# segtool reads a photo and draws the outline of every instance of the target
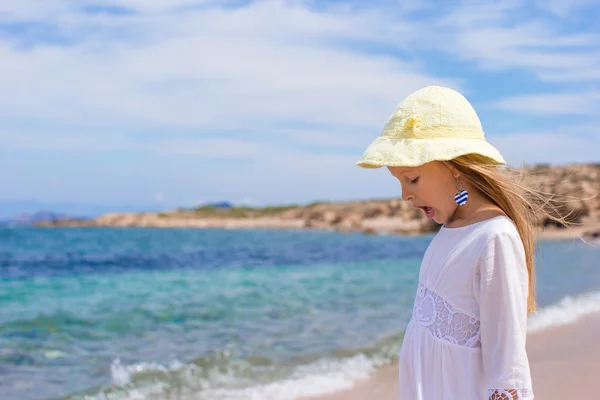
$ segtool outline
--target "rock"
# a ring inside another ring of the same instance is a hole
[[[326,223],[331,225],[336,224],[342,221],[342,217],[335,212],[333,211],[326,211],[322,216],[322,221]]]
[[[366,235],[377,235],[377,231],[375,229],[371,228],[366,228],[362,230],[362,233]]]
[[[584,233],[584,237],[585,236],[596,239],[596,238],[600,238],[600,227],[599,229],[587,231]]]
[[[355,215],[350,215],[350,216],[340,221],[336,226],[338,230],[346,232],[351,231],[356,231],[362,229],[362,220],[359,216]]]
[[[438,231],[439,225],[434,221],[427,219],[422,210],[414,208],[410,203],[397,198],[378,200],[354,201],[333,203],[319,202],[303,207],[270,207],[263,209],[233,207],[201,213],[193,210],[177,209],[160,213],[108,213],[93,220],[79,221],[61,220],[44,223],[43,226],[137,226],[180,227],[275,228],[289,229],[303,228],[336,230],[342,232],[358,231],[370,234],[381,232],[404,234],[413,234]],[[541,202],[555,196],[567,197],[567,202],[554,202],[561,214],[570,213],[568,220],[586,228],[594,227],[600,225],[600,163],[562,166],[539,165],[522,168],[525,175],[523,183],[527,186],[544,193]],[[540,227],[556,225],[554,221],[540,217],[538,223]],[[590,229],[590,235],[597,235],[600,229]]]

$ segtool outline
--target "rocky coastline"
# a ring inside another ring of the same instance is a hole
[[[367,234],[388,234],[415,235],[437,231],[439,224],[427,219],[421,210],[413,208],[410,203],[397,199],[369,200],[341,202],[320,202],[302,206],[288,206],[257,208],[240,207],[224,208],[205,206],[194,209],[178,209],[159,212],[135,213],[108,213],[93,219],[61,219],[36,224],[40,226],[121,227],[164,227],[247,229],[323,229],[344,232],[361,232]],[[566,196],[570,201],[558,205],[562,210],[570,213],[571,228],[557,226],[551,221],[539,220],[539,232],[541,237],[554,238],[583,237],[600,238],[600,163],[562,166],[538,165],[524,168],[526,185],[550,195]]]

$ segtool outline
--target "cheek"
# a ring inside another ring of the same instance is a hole
[[[446,212],[452,209],[455,205],[454,198],[454,194],[437,186],[437,187],[426,188],[421,193],[422,197],[421,198],[423,201],[442,212]]]
[[[442,211],[443,217],[445,218],[451,215],[455,212],[458,205],[457,204],[454,199],[455,192],[448,191],[441,196],[440,203],[440,207]]]
[[[443,205],[444,203],[443,199],[444,197],[439,187],[435,185],[428,185],[430,186],[423,187],[419,190],[419,194],[420,198],[428,204],[434,207],[438,207]]]

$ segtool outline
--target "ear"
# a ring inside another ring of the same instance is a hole
[[[442,166],[443,165],[448,168],[455,179],[457,179],[462,175],[457,169],[453,167],[451,163],[447,162],[442,162]]]
[[[456,169],[450,166],[449,167],[450,171],[455,179],[457,179],[463,175]]]

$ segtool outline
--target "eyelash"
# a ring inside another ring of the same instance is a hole
[[[414,180],[410,180],[411,185],[412,184],[416,184],[419,180],[419,177],[415,178]]]

